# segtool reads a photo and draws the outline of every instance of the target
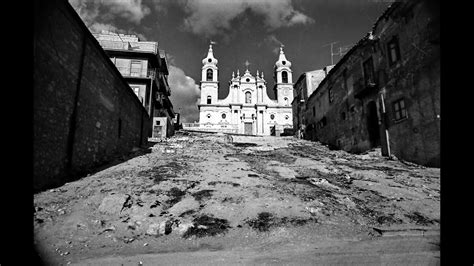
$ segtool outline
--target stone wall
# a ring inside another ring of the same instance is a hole
[[[34,190],[36,191],[58,186],[76,179],[94,168],[112,160],[117,156],[129,153],[132,149],[147,144],[147,138],[151,133],[149,116],[131,89],[79,17],[67,1],[54,0],[52,1],[35,1],[34,61]]]

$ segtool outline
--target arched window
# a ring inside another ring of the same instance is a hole
[[[288,73],[286,71],[282,71],[282,83],[288,83]]]
[[[251,103],[251,93],[250,92],[246,92],[245,95],[245,103]]]
[[[211,96],[207,96],[207,104],[211,104]]]
[[[208,81],[212,81],[213,79],[213,71],[212,69],[208,69],[207,72],[207,76],[206,80]]]
[[[286,96],[284,99],[284,104],[287,105],[289,104],[288,99]]]

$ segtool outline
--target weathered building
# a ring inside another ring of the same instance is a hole
[[[118,34],[106,31],[99,33],[93,33],[93,34],[132,89],[147,110],[153,121],[152,129],[152,138],[163,138],[168,137],[174,134],[174,125],[173,121],[174,115],[173,106],[169,98],[171,91],[167,81],[168,71],[168,66],[164,50],[158,50],[158,42],[141,41],[136,35]]]
[[[112,62],[69,3],[63,0],[52,0],[50,1],[35,1],[34,32],[33,47],[34,51],[33,126],[34,133],[33,154],[34,187],[35,191],[61,185],[77,178],[92,169],[147,143],[151,122],[148,113]]]
[[[435,2],[419,1],[395,2],[378,18],[371,31],[362,39],[338,62],[308,99],[304,116],[307,123],[306,130],[307,138],[320,141],[334,147],[353,152],[361,152],[381,145],[383,155],[392,155],[405,160],[428,166],[439,166],[440,162],[440,62],[439,31],[439,7]]]
[[[293,127],[295,130],[295,135],[300,138],[302,138],[305,132],[306,122],[304,114],[306,113],[306,104],[305,104],[309,97],[319,85],[320,83],[325,77],[332,66],[329,66],[322,69],[305,72],[301,75],[295,83],[293,87],[294,93],[293,91],[294,98],[292,102],[293,118]]]
[[[268,97],[267,92],[266,82],[264,78],[264,74],[257,71],[256,76],[253,76],[247,68],[242,77],[237,69],[237,75],[233,74],[229,84],[229,95],[224,99],[218,99],[218,73],[217,60],[213,54],[212,45],[210,45],[207,57],[202,60],[201,102],[198,106],[200,110],[200,119],[197,127],[191,128],[189,124],[184,124],[188,129],[254,135],[279,135],[292,128],[292,116],[291,103],[293,99],[291,62],[287,60],[282,48],[281,47],[279,57],[274,66],[274,74],[275,82],[274,89],[277,100],[273,100]]]

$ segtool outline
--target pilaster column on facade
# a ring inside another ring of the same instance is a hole
[[[237,102],[236,99],[236,87],[235,89],[234,85],[231,85],[230,89],[231,97],[231,102],[233,103]]]
[[[259,135],[264,135],[264,116],[267,105],[258,105],[257,103],[256,108],[256,114],[257,119],[256,128],[256,134]]]
[[[260,85],[257,85],[257,103],[263,103],[263,86],[261,89]]]
[[[231,118],[232,124],[238,125],[240,128],[240,123],[241,107],[243,106],[239,105],[232,105],[231,103],[230,108],[231,114]]]

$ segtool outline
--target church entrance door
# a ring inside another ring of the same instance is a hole
[[[252,135],[252,123],[244,123],[244,133],[250,135]]]

